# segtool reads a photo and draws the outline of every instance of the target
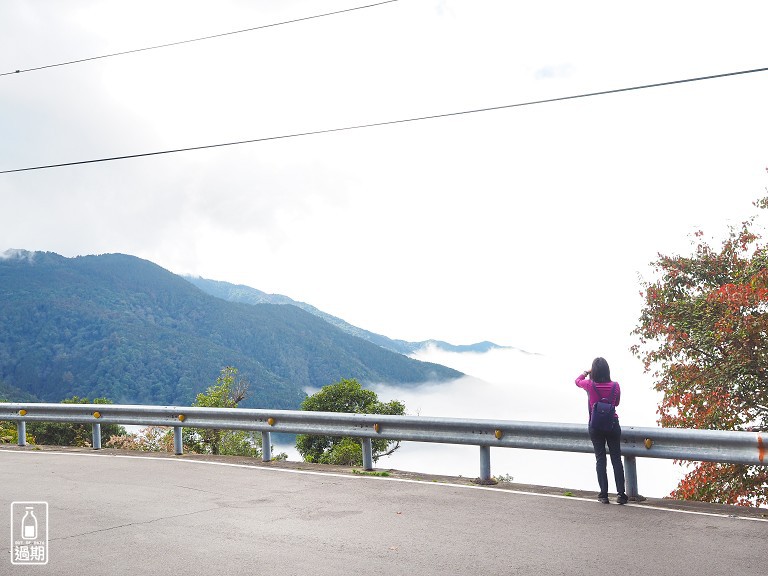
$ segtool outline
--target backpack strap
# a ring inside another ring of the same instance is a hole
[[[616,387],[617,385],[614,381],[612,384],[612,388],[610,398],[611,404],[615,406],[616,394]]]

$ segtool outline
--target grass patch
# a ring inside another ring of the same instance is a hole
[[[354,474],[367,476],[388,477],[390,476],[390,473],[386,471],[381,471],[377,472],[373,471],[366,471],[355,469],[353,469],[352,472]]]

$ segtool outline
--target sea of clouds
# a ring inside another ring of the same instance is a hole
[[[574,385],[575,377],[590,364],[583,366],[565,358],[543,354],[532,354],[512,348],[495,350],[485,353],[454,353],[428,347],[412,356],[417,359],[447,365],[468,375],[452,382],[407,386],[371,385],[383,402],[393,399],[402,401],[411,415],[574,423],[587,423],[587,394]],[[491,452],[491,471],[493,475],[511,475],[515,482],[572,489],[597,490],[593,455],[547,451],[495,448]],[[479,475],[479,447],[406,442],[393,455],[380,459],[375,467],[475,478]],[[615,371],[611,376],[622,384],[622,401],[617,411],[624,426],[656,426],[656,409],[659,395],[652,388],[647,377],[624,379]],[[639,458],[637,464],[639,493],[646,496],[661,497],[668,495],[685,473],[685,469],[667,460]],[[277,446],[277,450],[286,452],[291,460],[301,460],[294,446]],[[609,463],[609,480],[613,492],[613,479]]]

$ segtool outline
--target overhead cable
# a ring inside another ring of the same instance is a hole
[[[729,77],[764,72],[768,71],[768,67],[692,78],[641,85],[579,94],[469,110],[363,124],[257,138],[245,140],[134,154],[29,167],[6,170],[0,170],[0,174],[44,169],[121,160],[222,147],[323,134],[406,123],[508,109],[513,108],[585,98],[674,85]]]
[[[385,0],[376,3],[305,17],[239,30],[222,33],[196,38],[141,48],[129,50],[64,62],[0,73],[0,76],[5,76],[63,66],[101,59],[147,51],[201,41],[212,39],[284,25],[355,11],[378,6],[399,1],[400,0]]]

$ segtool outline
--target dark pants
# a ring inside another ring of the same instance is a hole
[[[625,481],[624,470],[621,457],[621,429],[618,420],[616,420],[612,430],[607,433],[594,430],[590,427],[589,430],[590,438],[593,444],[596,458],[596,469],[598,481],[600,489],[600,496],[607,497],[608,493],[607,460],[606,455],[606,443],[610,452],[610,456],[613,469],[617,492],[619,494],[625,494]]]

